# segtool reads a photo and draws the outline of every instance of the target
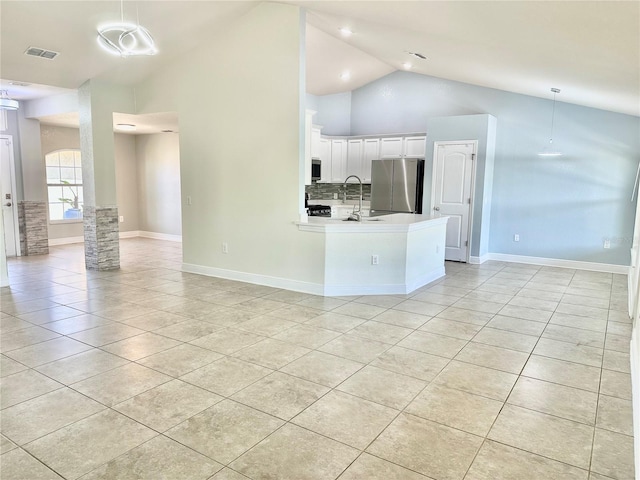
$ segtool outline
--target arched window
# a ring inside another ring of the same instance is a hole
[[[51,222],[61,221],[82,220],[83,194],[82,178],[81,151],[68,149],[51,152],[45,155],[47,188],[48,192],[49,218]]]

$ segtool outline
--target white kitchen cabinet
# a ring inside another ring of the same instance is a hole
[[[311,167],[312,147],[311,143],[312,129],[312,120],[316,112],[312,110],[306,110],[305,114],[305,118],[304,159],[304,177],[305,185],[311,185]]]
[[[387,137],[381,139],[380,150],[380,158],[385,159],[402,158],[403,150],[403,137]]]
[[[331,139],[331,175],[330,173],[331,183],[342,183],[346,177],[347,144],[347,139]]]
[[[311,129],[311,158],[320,158],[320,151],[321,127],[313,125]]]
[[[405,137],[404,140],[403,156],[407,158],[425,158],[426,142],[426,136],[416,136],[414,137]]]
[[[349,139],[347,145],[347,150],[346,173],[345,177],[351,175],[356,175],[362,180],[363,139]]]
[[[332,145],[332,141],[327,138],[320,138],[319,143],[319,152],[318,157],[321,161],[321,178],[320,182],[325,183],[330,183],[331,181]]]
[[[387,137],[381,139],[380,152],[380,158],[386,159],[401,158],[425,158],[426,136],[407,136],[405,137]]]
[[[372,161],[375,160],[380,159],[380,148],[381,138],[368,138],[364,139],[363,148],[362,169],[361,170],[363,183],[371,183],[371,175]]]

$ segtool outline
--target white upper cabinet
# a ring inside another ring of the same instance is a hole
[[[347,157],[346,176],[355,175],[362,179],[363,140],[361,139],[349,139],[347,146]]]
[[[342,183],[346,177],[347,142],[347,139],[331,139],[331,172],[330,177],[332,183]]]
[[[311,185],[311,168],[312,146],[312,119],[316,112],[312,110],[306,110],[305,115],[305,132],[304,155],[304,171],[305,185]]]
[[[415,137],[405,137],[404,141],[404,145],[403,156],[409,158],[425,158],[426,144],[426,136],[417,136]]]
[[[371,175],[372,161],[375,160],[380,159],[380,148],[381,138],[368,138],[364,140],[363,149],[362,172],[362,179],[363,183],[371,183]]]
[[[318,157],[321,161],[321,178],[320,182],[325,183],[331,183],[331,164],[332,160],[331,156],[332,148],[332,141],[329,139],[321,137],[319,141],[319,151]]]
[[[320,159],[322,163],[321,168],[321,183],[343,183],[346,177],[350,175],[356,175],[365,183],[371,183],[371,173],[372,161],[378,159],[411,158],[425,158],[426,136],[422,135],[406,135],[383,137],[342,137],[338,138],[321,135],[320,127],[314,125],[310,131],[311,157]]]
[[[311,158],[320,158],[320,149],[321,131],[321,127],[313,125],[311,129]]]
[[[401,158],[403,154],[403,137],[387,137],[381,139],[380,152],[380,158],[382,159]]]

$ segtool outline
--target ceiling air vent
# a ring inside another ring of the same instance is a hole
[[[24,53],[27,55],[39,57],[49,59],[53,59],[60,53],[44,49],[36,47],[29,47]]]

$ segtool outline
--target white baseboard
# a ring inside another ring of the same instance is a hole
[[[629,268],[628,266],[601,263],[549,258],[516,255],[496,253],[490,253],[480,258],[483,262],[489,260],[517,263],[529,264],[565,268],[594,271],[627,275]]]
[[[62,238],[50,239],[48,241],[49,246],[55,246],[60,245],[80,243],[84,243],[84,237],[82,236],[79,236],[75,237],[66,237]]]
[[[489,255],[491,254],[486,254],[484,255],[479,257],[475,256],[470,256],[469,259],[469,263],[472,264],[482,264],[487,261],[489,260]]]
[[[119,238],[134,238],[139,237],[156,239],[177,242],[183,241],[181,235],[164,234],[155,232],[141,231],[131,231],[119,232]],[[84,243],[84,236],[78,236],[76,237],[68,237],[52,239],[48,239],[49,246],[53,246],[80,243]]]
[[[237,271],[186,263],[182,263],[182,271],[186,272],[238,281],[284,289],[317,295],[323,295],[323,285],[319,284],[257,274]]]
[[[445,275],[444,266],[422,276],[410,284],[359,285],[326,285],[257,274],[184,263],[181,271],[238,281],[284,289],[316,295],[327,296],[378,295],[406,294]]]
[[[139,231],[137,236],[147,238],[162,240],[177,242],[182,242],[182,236],[180,235],[160,233],[156,232],[143,231]]]
[[[140,235],[140,231],[126,231],[124,232],[119,232],[119,237],[120,239],[125,238],[132,238],[139,237]]]

